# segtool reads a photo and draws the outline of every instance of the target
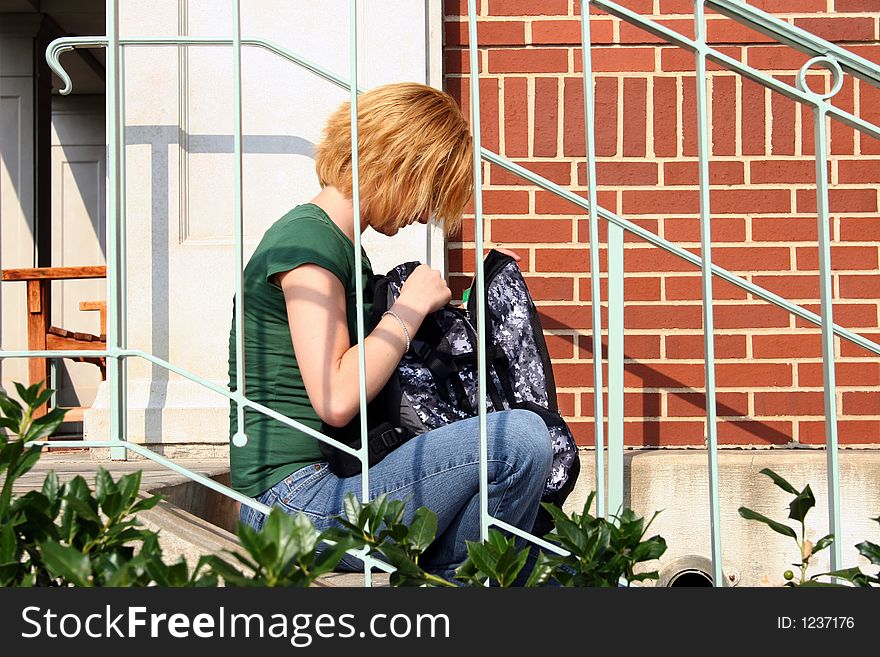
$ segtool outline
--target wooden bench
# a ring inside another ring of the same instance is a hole
[[[100,335],[71,331],[51,325],[50,314],[51,310],[50,295],[51,282],[57,280],[88,279],[106,278],[106,266],[81,266],[76,267],[23,268],[2,270],[2,281],[25,281],[27,285],[27,330],[29,350],[101,350],[106,348],[106,303],[102,301],[86,301],[79,304],[80,311],[100,311]],[[29,358],[29,385],[49,379],[49,366],[47,358]],[[100,368],[102,380],[106,377],[106,363],[104,358],[83,357],[79,358],[73,357],[73,361],[93,363]],[[66,417],[67,421],[82,421],[84,407],[71,408]],[[48,409],[47,403],[36,411],[36,416],[44,415]]]

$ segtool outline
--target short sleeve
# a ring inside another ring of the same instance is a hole
[[[351,278],[351,262],[353,251],[342,240],[335,229],[325,221],[302,215],[280,223],[272,227],[264,239],[265,279],[267,283],[277,286],[272,279],[276,274],[288,271],[305,264],[315,264],[331,272],[347,287]]]

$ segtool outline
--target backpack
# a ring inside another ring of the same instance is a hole
[[[475,282],[465,295],[467,307],[460,308],[449,305],[427,316],[386,386],[368,406],[368,428],[369,462],[372,466],[410,438],[453,422],[478,415],[476,293]],[[533,411],[545,421],[553,443],[554,458],[551,473],[545,484],[542,500],[561,506],[575,484],[580,466],[574,438],[558,411],[555,385],[548,351],[537,311],[518,266],[510,256],[491,250],[484,263],[487,319],[487,412],[517,408]],[[384,275],[370,278],[367,295],[373,303],[369,324],[373,328],[397,299],[406,278],[420,263],[407,261]],[[343,477],[355,475],[361,471],[361,461],[319,440],[320,449],[334,473]],[[359,417],[340,430],[324,424],[325,433],[351,446],[360,447]],[[542,507],[534,530],[542,534],[550,528],[549,516]]]

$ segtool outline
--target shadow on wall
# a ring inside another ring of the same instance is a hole
[[[170,360],[170,341],[171,321],[169,228],[170,230],[170,179],[169,148],[181,146],[186,153],[213,154],[231,154],[234,150],[234,139],[232,135],[188,134],[177,125],[150,125],[146,126],[128,126],[125,130],[125,146],[150,145],[150,240],[149,247],[151,256],[150,291],[150,314],[152,326],[149,352],[166,361]],[[315,143],[300,137],[277,135],[244,135],[242,142],[243,154],[297,155],[314,158]],[[151,373],[152,383],[150,390],[145,421],[147,435],[164,436],[162,411],[167,395],[169,372],[161,366],[153,365]],[[232,321],[231,303],[228,320]]]
[[[650,388],[670,388],[667,394],[678,398],[697,409],[706,410],[706,393],[696,389],[649,364],[639,362],[624,352],[624,371],[644,381],[650,381]],[[734,418],[738,425],[743,425],[750,437],[771,445],[787,444],[792,441],[792,436],[762,421],[753,419],[746,415],[739,409],[720,403],[716,403],[718,418]],[[645,421],[643,425],[642,446],[669,446],[668,442],[660,438],[660,421]],[[668,420],[661,415],[661,399],[659,393],[643,393],[641,417],[658,417]],[[580,335],[578,345],[592,357],[593,351],[593,337]],[[603,341],[603,355],[607,356],[607,343]],[[687,419],[697,419],[693,415]],[[729,420],[721,419],[722,423]],[[589,367],[585,362],[584,367]]]

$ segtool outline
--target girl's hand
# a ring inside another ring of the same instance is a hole
[[[516,253],[507,249],[502,248],[498,247],[494,247],[495,250],[500,252],[513,258],[516,263],[521,262],[521,257]]]
[[[421,264],[410,274],[402,287],[399,302],[419,310],[424,316],[441,308],[451,300],[451,292],[446,282],[438,271],[431,268],[427,265]]]

